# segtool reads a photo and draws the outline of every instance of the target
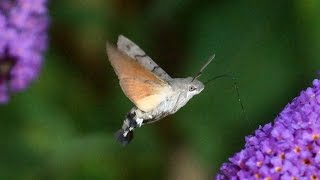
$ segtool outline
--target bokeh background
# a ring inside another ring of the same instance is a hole
[[[222,163],[243,147],[245,136],[250,134],[261,125],[272,121],[286,104],[299,94],[299,91],[309,86],[320,68],[320,0],[308,0],[278,1],[274,0],[254,1],[216,0],[212,1],[176,0],[55,0],[49,2],[49,10],[51,18],[49,48],[46,53],[45,62],[39,79],[26,91],[13,96],[9,104],[0,106],[0,129],[1,137],[0,159],[0,179],[108,179],[115,180],[138,179],[168,179],[179,180],[212,179]],[[216,54],[215,62],[210,65],[200,79],[205,81],[214,76],[226,73],[234,73],[238,79],[240,94],[245,106],[247,118],[241,110],[231,79],[222,79],[209,84],[203,92],[191,100],[186,106],[176,113],[156,123],[144,126],[135,131],[135,138],[125,149],[114,141],[113,133],[121,127],[124,116],[132,106],[119,87],[117,79],[106,57],[105,48],[106,40],[115,43],[119,34],[123,34],[138,44],[164,69],[173,77],[193,76],[210,55]]]

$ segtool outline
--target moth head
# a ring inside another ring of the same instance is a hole
[[[193,79],[193,77],[190,77],[186,79],[188,83],[186,83],[187,85],[186,87],[188,96],[192,96],[191,97],[195,95],[200,93],[204,88],[204,84],[200,81],[196,79]]]
[[[204,84],[198,80],[197,79],[193,79],[193,77],[188,77],[186,78],[176,78],[171,82],[171,86],[175,92],[176,91],[179,92],[179,97],[182,96],[180,97],[182,98],[178,98],[178,108],[182,107],[183,106],[194,96],[200,93],[204,88]]]

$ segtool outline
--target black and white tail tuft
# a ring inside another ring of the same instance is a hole
[[[119,129],[121,130],[118,130],[115,134],[116,141],[120,143],[121,145],[126,146],[133,138],[133,131],[124,131],[123,129]]]
[[[129,112],[126,117],[126,118],[123,123],[122,128],[115,133],[115,137],[117,142],[118,142],[124,146],[126,146],[133,138],[133,130],[137,127],[137,123],[135,119],[135,112]]]

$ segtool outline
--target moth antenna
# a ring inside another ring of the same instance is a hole
[[[199,77],[200,77],[203,71],[212,61],[215,57],[215,54],[213,54],[209,59],[201,68],[197,74],[193,77],[192,81],[193,81]]]
[[[234,90],[235,88],[236,92],[239,104],[240,104],[242,112],[245,117],[246,120],[248,120],[248,117],[244,107],[243,102],[240,96],[238,83],[236,77],[234,75],[228,74],[221,74],[223,75],[218,75],[208,80],[204,83],[205,85],[216,80],[223,78],[230,78],[233,82]]]

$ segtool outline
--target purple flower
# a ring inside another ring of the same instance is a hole
[[[40,70],[43,58],[43,53],[47,46],[47,32],[48,20],[46,4],[46,0],[0,0],[0,103],[4,103],[8,102],[10,94],[13,92],[18,92],[27,88],[31,82],[37,78]]]
[[[229,159],[230,162],[224,163],[220,169],[220,171],[216,177],[217,180],[240,179],[262,179],[267,180],[284,179],[292,180],[305,179],[316,180],[320,179],[320,80],[313,80],[313,87],[309,88],[301,92],[299,97],[295,98],[290,104],[288,104],[275,120],[273,124],[269,123],[255,131],[254,135],[246,137],[246,141],[245,148]]]

